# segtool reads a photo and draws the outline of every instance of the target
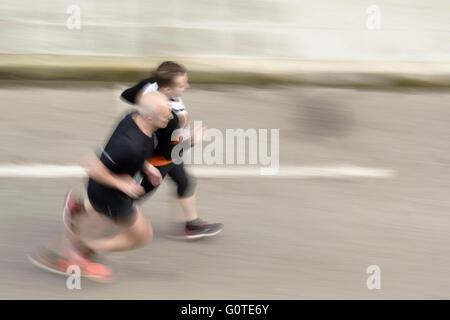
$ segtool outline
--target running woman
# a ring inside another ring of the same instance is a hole
[[[52,252],[41,248],[29,257],[32,262],[57,272],[65,273],[69,265],[77,265],[80,269],[82,275],[100,281],[109,281],[114,278],[111,269],[106,265],[92,261],[93,255],[111,251],[129,250],[144,245],[152,239],[152,226],[139,207],[134,205],[134,201],[142,196],[146,191],[136,180],[142,170],[150,181],[156,185],[162,181],[161,173],[146,160],[152,157],[155,146],[154,132],[165,127],[173,117],[167,97],[157,91],[143,96],[139,102],[140,108],[128,114],[119,122],[99,158],[93,155],[86,159],[83,165],[89,177],[87,188],[87,196],[83,202],[75,193],[71,192],[66,196],[64,211],[64,222],[68,230],[70,245],[65,248],[64,256],[59,256]],[[112,237],[106,238],[96,237],[86,240],[79,236],[85,227],[96,229],[101,226],[89,226],[73,223],[76,219],[80,222],[93,216],[111,221],[122,231]]]
[[[203,136],[205,128],[202,128],[202,132],[195,132],[191,137],[191,141],[183,141],[174,135],[174,130],[187,128],[189,124],[188,112],[181,98],[185,91],[189,87],[187,72],[184,66],[172,61],[165,61],[157,67],[154,77],[148,78],[143,80],[136,85],[124,91],[121,96],[128,103],[135,104],[138,96],[153,92],[161,92],[169,99],[169,103],[171,107],[173,118],[169,123],[166,128],[160,129],[155,133],[158,140],[158,146],[149,161],[154,166],[160,171],[163,179],[167,174],[175,182],[177,189],[177,200],[182,210],[184,218],[180,225],[169,236],[176,239],[196,240],[205,237],[216,235],[223,230],[223,223],[208,223],[199,217],[196,208],[195,184],[192,177],[186,173],[183,163],[177,164],[174,163],[171,155],[173,147],[182,141],[184,145],[193,145],[198,138]],[[142,184],[147,195],[155,190],[156,186],[152,185],[148,179],[143,179]]]

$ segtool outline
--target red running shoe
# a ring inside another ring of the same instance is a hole
[[[74,250],[68,248],[66,251],[67,258],[66,262],[79,267],[81,272],[81,276],[86,277],[92,280],[100,282],[109,282],[114,280],[115,278],[111,269],[107,265],[89,260],[89,259],[79,254]],[[66,268],[70,265],[67,265],[66,267]]]

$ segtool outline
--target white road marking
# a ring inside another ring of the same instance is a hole
[[[280,167],[276,175],[260,175],[260,167],[244,167],[230,166],[226,167],[208,166],[188,166],[187,170],[195,176],[201,178],[229,178],[250,177],[273,178],[377,178],[392,178],[396,176],[396,172],[394,170],[378,168],[371,168],[348,165],[337,165],[333,166],[321,166],[317,167],[309,166],[288,166]],[[0,166],[0,178],[81,178],[86,177],[86,173],[80,166],[72,165],[25,164],[27,165],[4,164]]]

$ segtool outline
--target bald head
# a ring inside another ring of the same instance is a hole
[[[169,106],[169,102],[166,96],[157,91],[154,92],[151,92],[143,95],[139,97],[138,102],[139,108],[141,112],[142,113],[154,115],[158,108],[168,108]]]
[[[166,127],[169,120],[173,118],[170,107],[168,99],[165,95],[157,91],[142,95],[138,100],[139,110],[139,114],[144,118],[151,122],[152,125],[156,128],[162,128]]]

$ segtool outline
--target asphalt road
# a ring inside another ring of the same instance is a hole
[[[450,299],[450,243],[449,188],[450,91],[386,91],[301,87],[275,87],[195,86],[186,92],[185,101],[192,120],[201,120],[211,128],[256,128],[280,128],[280,166],[326,166],[349,165],[392,170],[396,175],[387,178],[351,177],[282,178],[268,177],[201,178],[197,181],[198,209],[204,220],[224,222],[225,230],[216,237],[193,242],[179,242],[165,238],[164,233],[177,209],[172,197],[174,189],[167,180],[154,196],[143,204],[146,215],[152,220],[156,237],[148,246],[133,251],[112,253],[106,257],[119,278],[111,284],[101,284],[82,279],[81,290],[67,290],[65,278],[41,271],[27,261],[26,254],[60,230],[60,211],[65,192],[71,188],[83,191],[85,180],[80,178],[54,178],[0,177],[0,299],[330,299]],[[31,82],[23,84],[2,81],[0,88],[0,167],[7,164],[77,164],[83,155],[104,142],[117,119],[128,107],[117,98],[126,84],[100,84]],[[366,268],[375,264],[381,269],[381,289],[368,290]]]

